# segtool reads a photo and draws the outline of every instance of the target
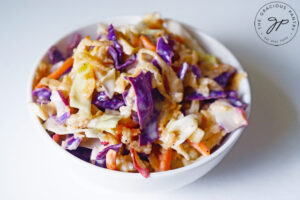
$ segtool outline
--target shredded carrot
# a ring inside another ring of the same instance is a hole
[[[159,167],[158,171],[165,171],[170,169],[171,162],[172,158],[172,149],[170,149],[166,150],[166,151],[162,153],[159,165]]]
[[[56,134],[55,133],[52,137],[52,138],[55,142],[59,144],[61,140],[60,135]]]
[[[130,39],[132,43],[133,46],[135,47],[139,47],[140,43],[140,40],[138,39],[139,38],[134,35],[135,34],[130,34]]]
[[[135,128],[139,125],[131,119],[129,118],[124,118],[120,120],[119,123],[124,125],[125,126],[129,128]]]
[[[155,22],[157,23],[151,23],[149,26],[149,28],[154,29],[158,29],[162,28],[163,22],[165,22],[161,19],[159,19]]]
[[[69,106],[71,114],[73,114],[77,112],[78,110],[79,109],[75,108]]]
[[[62,64],[63,65],[48,75],[47,78],[56,79],[58,78],[65,72],[73,65],[73,59],[74,58],[70,57]],[[36,88],[40,88],[45,86],[40,83],[39,83],[34,87]]]
[[[118,135],[122,134],[123,130],[123,128],[126,126],[122,124],[118,124],[116,128],[116,132],[115,130],[116,135]]]
[[[131,132],[132,136],[138,136],[136,135],[140,134],[141,130],[140,132],[140,129],[131,129]]]
[[[210,150],[205,144],[201,142],[197,143],[194,143],[189,140],[187,140],[190,145],[194,148],[200,153],[203,155],[207,156],[210,155]]]
[[[140,40],[144,47],[150,50],[155,51],[156,51],[156,47],[149,39],[149,38],[144,35],[141,35],[140,38]]]
[[[106,157],[106,164],[107,168],[112,170],[116,170],[116,162],[117,152],[111,149],[107,152]]]
[[[180,43],[184,43],[184,40],[181,36],[177,35],[176,34],[175,39]]]

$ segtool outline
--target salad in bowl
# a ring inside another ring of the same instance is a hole
[[[234,66],[224,63],[215,56],[206,53],[192,36],[175,21],[162,19],[158,14],[147,14],[140,23],[133,25],[116,26],[112,24],[98,24],[98,38],[93,38],[88,35],[75,34],[65,50],[54,46],[48,50],[48,59],[41,62],[35,72],[33,83],[30,106],[44,128],[56,143],[75,156],[85,161],[103,168],[125,172],[138,172],[146,178],[152,173],[176,169],[189,165],[202,158],[209,156],[219,147],[226,136],[238,129],[248,125],[246,111],[248,104],[244,102],[238,92],[240,82],[246,77],[246,73],[237,70]]]

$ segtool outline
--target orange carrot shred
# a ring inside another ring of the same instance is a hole
[[[175,39],[180,43],[184,43],[184,40],[181,36],[177,35],[176,34]]]
[[[118,135],[122,134],[123,128],[124,127],[126,126],[122,124],[118,124],[116,128],[116,133],[115,131],[116,135]]]
[[[162,28],[163,22],[165,22],[161,19],[160,19],[155,22],[157,23],[153,23],[149,25],[149,28],[154,29],[158,29]]]
[[[131,34],[130,37],[132,44],[134,47],[139,47],[140,43],[140,40],[133,34]]]
[[[156,47],[149,39],[149,38],[144,35],[141,35],[140,38],[141,43],[142,43],[145,48],[153,51],[156,51]]]
[[[106,157],[106,164],[107,168],[112,170],[116,170],[116,162],[117,152],[111,149],[107,152]]]
[[[203,155],[207,156],[210,155],[210,150],[205,144],[201,142],[197,143],[194,143],[189,140],[187,140],[190,145],[194,148],[200,153]]]
[[[141,132],[140,129],[131,129],[131,132],[132,136],[136,136]]]
[[[47,78],[56,79],[58,78],[65,72],[73,65],[73,59],[74,58],[70,57],[69,58],[65,60],[66,61],[62,64],[63,65],[48,75]],[[40,83],[38,83],[35,87],[35,89],[40,88],[45,86]]]
[[[52,137],[55,142],[59,144],[61,140],[60,135],[56,134],[55,133]]]
[[[158,171],[165,171],[170,169],[170,167],[172,159],[172,149],[170,149],[166,150],[166,151],[162,153],[161,157]]]
[[[135,128],[139,125],[131,119],[129,118],[124,118],[120,120],[119,123],[124,125],[125,126],[129,128]]]

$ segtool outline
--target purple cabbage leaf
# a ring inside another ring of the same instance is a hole
[[[122,143],[119,144],[113,145],[111,145],[109,146],[104,149],[100,152],[98,154],[95,159],[94,164],[101,167],[106,168],[106,156],[107,152],[111,149],[116,151],[118,152],[122,145]]]
[[[113,45],[109,47],[109,49],[108,51],[114,61],[115,67],[118,70],[122,70],[134,63],[136,60],[136,56],[135,54],[130,57],[123,63],[122,64],[123,51],[122,47],[119,43],[117,39],[117,38],[113,25],[111,24],[108,28],[108,39],[113,42]]]
[[[173,46],[170,41],[167,41],[167,42],[161,37],[159,37],[157,42],[156,49],[157,54],[168,64],[171,65],[172,61],[172,60],[173,55],[174,57]]]
[[[92,151],[91,149],[79,146],[76,150],[67,150],[68,152],[77,157],[87,162],[90,162],[91,151]]]
[[[228,84],[230,80],[236,72],[236,70],[235,69],[231,69],[231,70],[221,73],[221,74],[213,79],[222,87],[226,87]]]
[[[208,100],[224,98],[226,97],[226,93],[222,91],[216,91],[212,90],[212,92],[211,90],[208,96],[204,96],[204,95],[200,93],[194,92],[185,96],[185,100]]]
[[[72,137],[68,137],[65,141],[62,142],[62,147],[67,150],[75,150],[77,149],[79,145],[82,140],[82,138],[81,137],[77,137],[71,136]]]
[[[32,91],[32,93],[33,101],[40,104],[46,104],[50,102],[50,98],[52,93],[51,90],[45,87],[41,87],[43,88],[38,88]]]
[[[53,65],[59,62],[60,61],[64,60],[64,58],[61,52],[54,46],[53,46],[49,49],[48,53],[48,57],[50,61]]]
[[[125,105],[125,103],[121,94],[115,95],[110,99],[105,93],[106,92],[98,92],[93,98],[92,103],[98,107],[100,109],[105,109],[118,110],[120,107]]]
[[[72,39],[70,43],[68,44],[67,49],[67,53],[70,57],[72,55],[74,47],[75,48],[76,48],[81,40],[82,36],[80,35],[82,34],[76,33],[72,36]]]
[[[155,98],[153,98],[152,91],[152,86],[151,84],[152,80],[152,76],[150,72],[145,73],[141,72],[137,77],[129,77],[127,78],[131,84],[135,91],[137,104],[138,114],[137,112],[139,124],[140,125],[141,133],[139,140],[140,145],[144,145],[148,143],[151,143],[158,139],[159,136],[158,131],[158,118],[159,112],[157,112],[154,108]]]
[[[242,101],[238,96],[237,92],[235,90],[231,90],[226,92],[227,96],[227,98],[226,96],[227,100],[231,103],[230,104],[234,106],[245,110],[247,108],[248,104]]]
[[[197,78],[200,78],[201,76],[201,72],[199,68],[197,66],[193,65],[189,65],[189,64],[185,62],[183,63],[182,63],[181,67],[178,73],[178,77],[183,81],[187,72],[189,71],[187,70],[190,70],[195,74]]]
[[[136,96],[137,105],[140,128],[142,129],[144,127],[144,123],[149,116],[150,116],[153,111],[153,103],[151,91],[152,89],[152,77],[151,72],[143,73],[142,71],[138,76],[134,77],[127,77],[128,80],[131,84],[134,89]]]

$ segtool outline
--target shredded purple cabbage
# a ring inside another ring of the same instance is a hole
[[[189,66],[185,61],[184,63],[182,63],[180,70],[178,72],[178,77],[183,81],[186,74],[188,70]]]
[[[129,92],[129,89],[125,90],[122,94],[122,97],[124,101],[125,105],[127,105],[126,100],[126,98]]]
[[[67,119],[71,116],[71,114],[68,110],[68,112],[66,112],[62,115],[59,117],[55,117],[56,122],[61,125],[65,123]]]
[[[46,104],[50,102],[50,98],[52,93],[50,89],[43,87],[42,88],[38,88],[34,90],[33,90],[32,94],[33,98],[33,101],[40,104]]]
[[[226,87],[228,85],[229,81],[233,76],[236,72],[236,70],[235,69],[231,69],[231,70],[221,73],[221,74],[213,79],[222,87]]]
[[[114,47],[113,46],[109,46],[109,47],[108,51],[114,61],[116,67],[117,66],[119,65],[119,58],[118,53]]]
[[[107,34],[108,40],[113,41],[117,41],[117,37],[113,26],[114,25],[110,24],[107,31],[108,31],[108,36]]]
[[[110,24],[110,26],[108,28],[108,36],[107,34],[108,40],[109,40],[113,42],[113,46],[115,49],[117,53],[119,59],[121,59],[123,52],[122,47],[118,42],[116,34],[114,28],[112,24]]]
[[[226,93],[222,91],[210,91],[209,96],[204,96],[204,95],[200,93],[194,92],[190,94],[186,95],[184,99],[187,100],[208,100],[224,98],[226,97]]]
[[[164,99],[164,98],[159,92],[157,88],[156,88],[151,91],[154,105],[154,109],[153,112],[146,121],[145,124],[145,128],[141,130],[141,134],[139,140],[139,144],[141,145],[145,145],[153,142],[159,138],[158,123],[158,119],[160,112],[161,108],[160,101],[161,103]]]
[[[126,60],[123,64],[119,65],[115,65],[115,68],[118,70],[122,70],[126,68],[136,62],[136,56],[137,58],[136,54],[134,54]]]
[[[168,42],[164,42],[166,41],[161,37],[159,37],[157,42],[156,49],[157,54],[168,64],[171,65],[172,61],[172,58],[174,55],[172,44],[169,44],[169,40]]]
[[[76,150],[78,147],[82,139],[83,138],[77,137],[72,136],[70,137],[69,137],[64,141],[62,145],[65,149],[70,150]]]
[[[238,98],[238,96],[237,91],[233,90],[228,90],[230,91],[226,91],[227,97],[233,97]]]
[[[214,100],[218,99],[225,98],[234,106],[242,109],[246,109],[248,105],[249,104],[244,103],[238,96],[237,92],[235,90],[232,90],[224,92],[222,91],[210,91],[210,92],[209,96],[206,97],[201,94],[196,92],[186,95],[184,99],[187,100]]]
[[[75,33],[72,38],[71,42],[68,44],[67,48],[67,52],[69,56],[71,56],[73,52],[73,49],[77,47],[82,37],[81,34],[77,33]]]
[[[122,145],[122,143],[119,144],[107,146],[105,149],[98,153],[98,154],[94,162],[95,162],[94,164],[101,167],[106,168],[106,156],[107,152],[111,149],[116,151],[118,152]]]
[[[104,93],[106,92],[98,92],[93,98],[92,103],[98,107],[100,109],[107,109],[116,110],[120,108],[120,107],[125,105],[125,103],[121,94],[114,95],[111,99]]]
[[[138,123],[139,121],[138,115],[135,111],[131,111],[131,117],[134,122]]]
[[[189,64],[185,62],[183,63],[182,63],[181,67],[178,73],[178,77],[183,81],[187,72],[189,71],[187,70],[190,70],[195,74],[197,78],[200,78],[201,76],[201,72],[199,68],[197,66],[193,65],[189,65]]]
[[[226,92],[228,101],[234,106],[245,110],[247,108],[248,104],[244,103],[238,96],[237,92],[235,90],[231,90]]]
[[[73,155],[87,162],[91,162],[90,161],[91,152],[92,150],[88,148],[82,147],[79,146],[76,150],[68,150],[68,152],[69,152]]]
[[[160,65],[158,64],[157,60],[153,59],[152,62],[152,63],[156,68],[157,66],[158,71],[159,69],[160,74],[162,74],[162,69]]]
[[[122,70],[126,68],[134,63],[135,63],[136,59],[136,54],[134,54],[130,57],[122,64],[121,63],[121,58],[118,53],[118,52],[115,47],[111,46],[110,46],[108,50],[109,54],[110,54],[114,61],[115,68],[118,70]]]
[[[189,66],[194,74],[195,74],[197,78],[200,78],[201,76],[201,72],[199,68],[197,66],[193,65],[189,65]]]
[[[141,133],[139,139],[139,144],[141,145],[145,145],[153,142],[159,138],[158,125],[158,120],[159,112],[153,112],[146,120],[144,124],[144,128],[142,130],[141,128]]]
[[[58,63],[60,61],[64,60],[64,58],[61,52],[54,46],[53,46],[49,49],[48,53],[48,57],[51,63],[54,64]]]
[[[151,72],[143,73],[142,71],[138,76],[134,77],[127,77],[128,80],[131,84],[135,91],[136,96],[138,113],[140,128],[142,129],[144,128],[144,124],[146,120],[151,114],[153,111],[153,101],[151,92],[152,88],[152,77]]]
[[[123,63],[122,62],[123,52],[122,47],[119,43],[117,39],[117,38],[113,25],[111,24],[108,28],[108,39],[114,43],[112,44],[114,45],[110,46],[108,51],[112,58],[113,58],[115,67],[118,70],[122,70],[135,63],[136,59],[136,54],[134,54],[130,57]]]

